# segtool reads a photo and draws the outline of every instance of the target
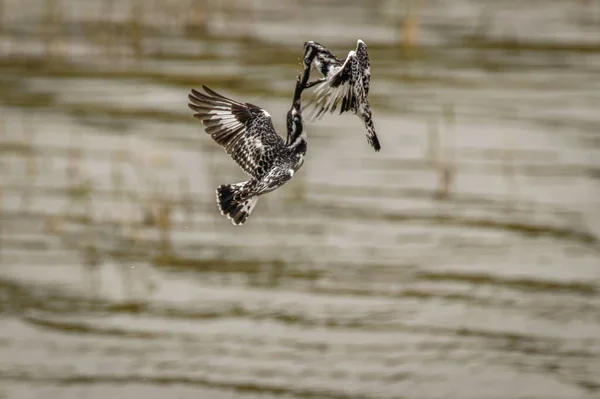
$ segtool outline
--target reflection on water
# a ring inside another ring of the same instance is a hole
[[[0,363],[0,397],[20,398],[189,397],[232,398],[591,398],[600,395],[599,130],[600,9],[597,2],[487,2],[463,0],[452,2],[260,2],[224,1],[210,7],[204,2],[170,2],[46,0],[42,2],[6,0],[0,3]],[[237,229],[217,212],[213,189],[244,175],[208,137],[186,107],[188,89],[205,84],[237,99],[267,108],[282,133],[304,40],[319,40],[341,55],[353,47],[358,36],[369,44],[373,75],[371,99],[383,150],[375,154],[365,142],[363,125],[354,117],[332,116],[308,125],[309,145],[306,164],[290,184],[262,198],[247,225]]]

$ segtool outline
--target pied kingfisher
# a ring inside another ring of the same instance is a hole
[[[202,121],[206,131],[236,162],[251,178],[245,182],[221,185],[216,191],[217,203],[222,215],[228,217],[234,225],[242,225],[247,219],[256,205],[259,196],[271,192],[284,184],[302,167],[307,147],[307,142],[301,114],[301,96],[309,77],[309,69],[305,68],[304,77],[298,76],[291,109],[287,114],[287,140],[285,141],[276,133],[269,113],[256,105],[238,102],[217,93],[203,85],[206,95],[193,89],[188,97],[190,101],[189,107],[195,112],[194,117]]]
[[[345,60],[340,60],[328,49],[322,45],[313,41],[304,42],[304,56],[303,63],[305,68],[313,68],[319,71],[324,77],[306,84],[307,88],[317,86],[314,100],[310,105],[315,106],[310,116],[319,119],[327,112],[334,112],[340,100],[342,101],[340,113],[350,110],[362,119],[367,130],[367,142],[378,152],[381,148],[372,119],[370,105],[367,98],[370,85],[370,63],[367,51],[367,45],[359,39],[355,50],[350,51]]]

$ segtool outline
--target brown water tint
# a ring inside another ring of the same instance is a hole
[[[342,2],[146,1],[5,0],[0,5],[0,398],[290,398],[595,398],[600,396],[600,13],[598,1],[400,1]],[[219,184],[241,181],[243,173],[204,133],[187,108],[187,92],[203,85],[268,109],[282,134],[304,40],[318,40],[344,56],[360,37],[369,44],[373,77],[370,99],[383,149],[376,155],[366,143],[362,123],[353,116],[330,116],[308,125],[309,145],[306,163],[290,183],[262,199],[246,225],[237,229],[217,212],[213,191]]]

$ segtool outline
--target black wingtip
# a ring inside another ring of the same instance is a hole
[[[376,135],[367,139],[369,143],[373,148],[375,152],[379,152],[381,150],[381,146],[378,138]]]
[[[205,85],[202,85],[202,87],[205,91],[209,95],[214,99],[216,98],[217,99],[225,100],[229,102],[230,102],[234,101],[230,99],[215,91],[211,89]]]
[[[201,93],[198,91],[192,88],[191,90],[191,94],[187,96],[192,96],[199,97],[206,96],[202,93]]]
[[[188,94],[188,100],[192,103],[197,105],[201,105],[205,103],[206,101],[210,101],[211,99],[212,98],[194,89],[191,89],[191,93]]]
[[[194,89],[191,89],[191,94],[187,96],[189,97],[187,98],[193,98],[189,96],[193,96],[196,100],[214,100],[216,96],[217,97],[223,97],[206,86],[202,84],[202,89],[206,92],[204,93]]]

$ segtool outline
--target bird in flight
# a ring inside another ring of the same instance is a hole
[[[194,117],[202,121],[206,131],[233,159],[250,177],[249,181],[233,184],[225,184],[218,187],[216,191],[217,203],[222,215],[230,219],[235,226],[244,224],[256,205],[259,196],[275,190],[291,179],[303,164],[308,142],[303,127],[301,104],[301,96],[309,77],[309,69],[305,68],[305,75],[297,77],[292,106],[287,114],[287,137],[285,141],[276,133],[269,113],[256,105],[235,101],[220,94],[203,85],[205,94],[193,89],[189,95],[189,106],[194,112]]]
[[[366,136],[369,143],[377,152],[382,149],[374,126],[370,105],[367,99],[370,85],[370,64],[366,43],[359,39],[355,50],[350,51],[345,60],[338,59],[329,49],[314,41],[304,42],[304,57],[303,61],[304,67],[309,69],[314,68],[324,76],[312,82],[307,83],[306,88],[316,86],[314,100],[310,105],[314,107],[310,116],[314,119],[320,119],[326,112],[333,113],[341,100],[340,114],[349,110],[360,117],[364,123],[367,131]]]

